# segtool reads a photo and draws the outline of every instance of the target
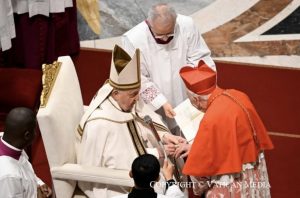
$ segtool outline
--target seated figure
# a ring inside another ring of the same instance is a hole
[[[99,89],[82,118],[78,129],[81,139],[78,155],[78,163],[83,165],[105,167],[114,169],[129,170],[134,159],[138,156],[148,153],[160,157],[164,157],[164,150],[159,144],[157,137],[153,133],[153,129],[144,121],[144,117],[148,115],[152,118],[154,127],[158,134],[159,139],[174,146],[181,142],[186,142],[183,138],[171,134],[165,126],[158,115],[139,99],[139,94],[141,83],[139,53],[139,49],[131,58],[120,46],[115,46],[112,57],[111,67],[109,80]],[[110,197],[121,194],[128,193],[129,189],[124,187],[86,182],[79,182],[79,186],[83,192],[90,197],[102,197],[100,198]],[[164,189],[159,190],[164,192]],[[168,150],[173,149],[169,147]]]

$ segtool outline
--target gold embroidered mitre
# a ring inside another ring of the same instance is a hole
[[[112,55],[111,68],[110,73],[109,84],[113,87],[120,90],[127,90],[139,88],[141,86],[140,73],[140,53],[138,48],[135,52],[135,53],[132,58],[120,47],[117,45],[115,45]]]

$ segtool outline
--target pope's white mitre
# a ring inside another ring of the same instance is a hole
[[[140,75],[140,70],[139,49],[136,50],[135,54],[131,57],[120,47],[117,45],[115,45],[112,56],[111,67],[110,73],[109,84],[113,87],[120,90],[127,90],[132,89],[139,88],[141,84]]]
[[[141,86],[140,73],[140,62],[139,58],[140,58],[139,50],[138,48],[132,58],[119,46],[115,45],[114,49],[112,53],[112,57],[110,75],[108,82],[101,87],[98,91],[88,107],[85,112],[81,119],[80,123],[78,127],[78,132],[81,139],[84,129],[85,125],[93,112],[97,109],[102,102],[108,97],[114,88],[121,90],[127,90],[139,88]]]

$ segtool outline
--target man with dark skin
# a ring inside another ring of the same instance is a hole
[[[50,197],[52,193],[51,189],[42,181],[36,176],[32,167],[24,150],[27,146],[31,145],[35,137],[36,121],[36,116],[32,110],[24,107],[18,107],[11,110],[6,117],[4,129],[4,133],[0,133],[0,172],[0,188],[1,196],[6,197],[26,197],[30,198],[43,197]]]

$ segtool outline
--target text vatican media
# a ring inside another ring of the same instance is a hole
[[[267,182],[235,182],[230,184],[230,188],[271,188],[270,184]],[[175,184],[182,188],[196,188],[200,186],[204,186],[206,184],[203,182],[201,182],[201,184],[197,182],[175,182]],[[228,186],[228,183],[224,182],[213,183],[208,181],[207,182],[206,181],[207,185],[209,187],[215,186],[216,187],[221,187]],[[165,182],[158,182],[152,181],[150,184],[151,187],[157,186],[162,187],[166,186],[168,184]]]

